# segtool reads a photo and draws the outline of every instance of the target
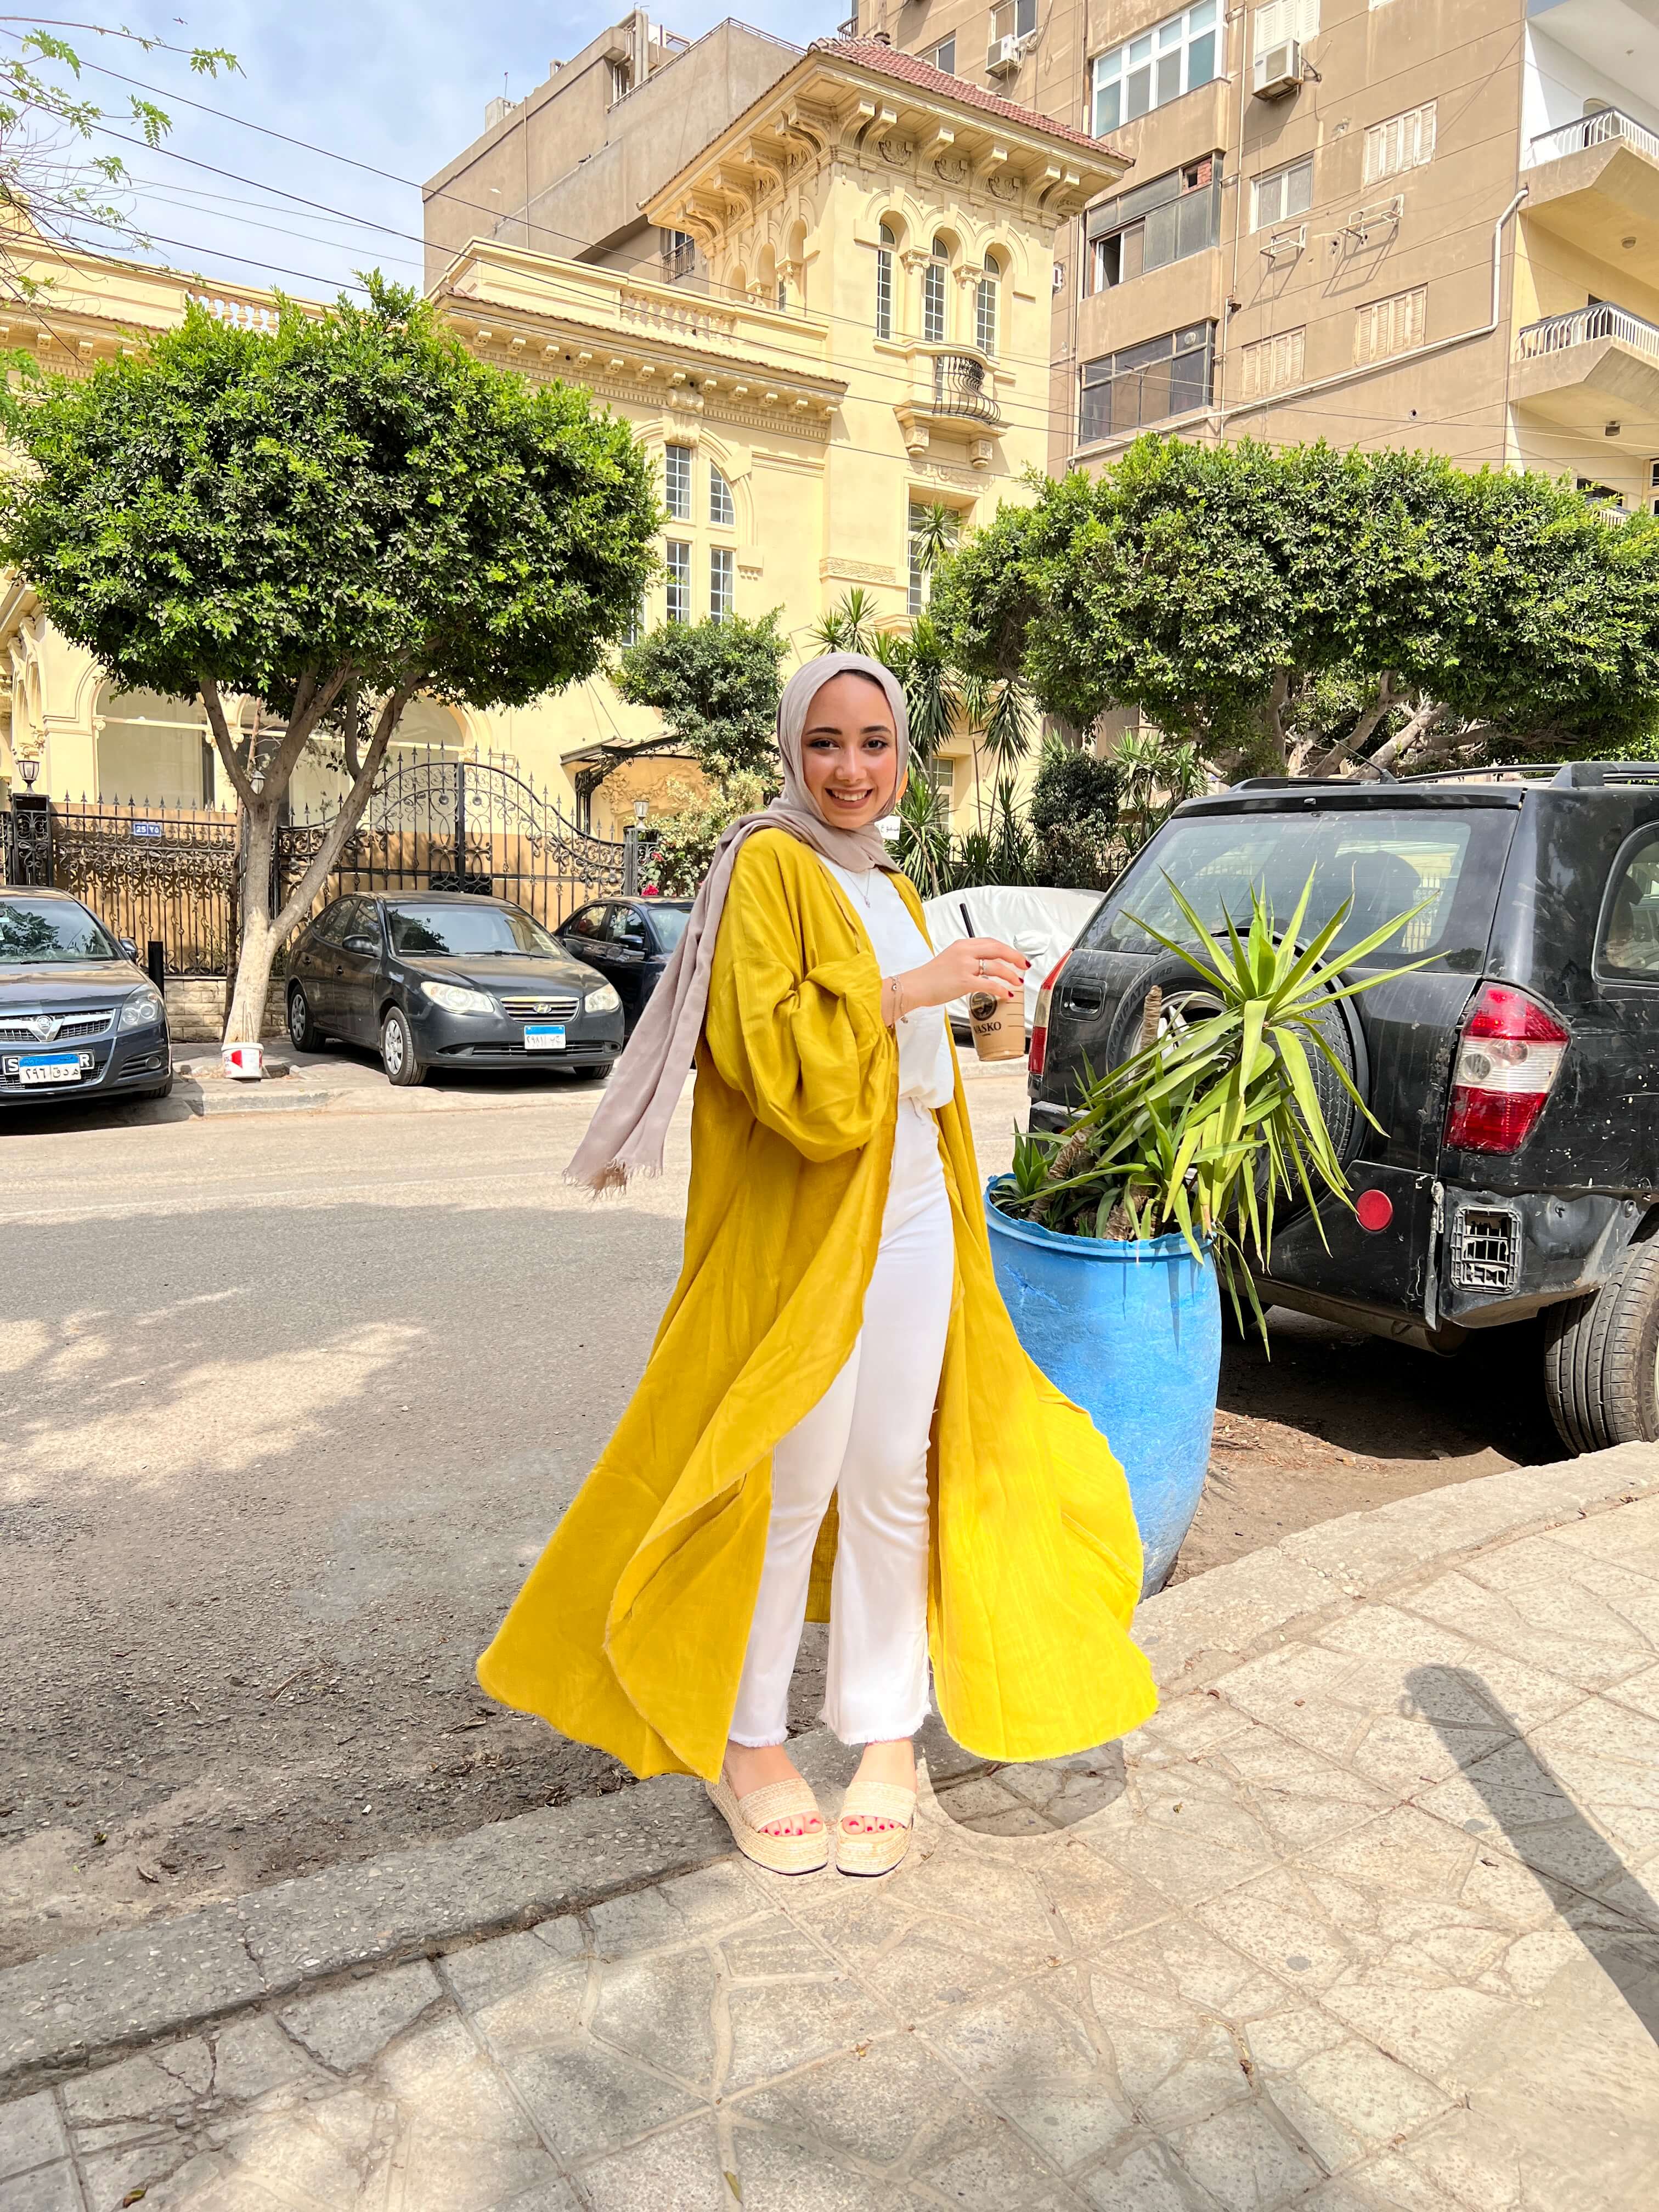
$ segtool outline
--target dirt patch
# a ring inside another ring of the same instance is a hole
[[[1438,1358],[1276,1308],[1269,1316],[1269,1348],[1256,1340],[1225,1346],[1209,1477],[1200,1510],[1170,1577],[1172,1584],[1247,1554],[1306,1527],[1442,1486],[1567,1456],[1548,1417],[1544,1395],[1542,1339],[1535,1326],[1505,1329],[1450,1358]]]

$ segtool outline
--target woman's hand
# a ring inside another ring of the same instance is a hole
[[[946,1004],[975,992],[987,993],[1000,1000],[1012,1000],[1020,990],[1030,961],[1015,948],[994,938],[976,936],[954,941],[927,963],[897,977],[906,1012]]]

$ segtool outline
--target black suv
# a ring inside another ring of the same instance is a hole
[[[1323,1207],[1325,1238],[1308,1206],[1280,1214],[1262,1299],[1445,1352],[1478,1331],[1543,1316],[1547,1396],[1559,1430],[1574,1450],[1659,1436],[1659,766],[1578,762],[1557,769],[1505,769],[1360,785],[1259,778],[1180,806],[1112,890],[1041,990],[1029,1061],[1033,1127],[1063,1127],[1079,1074],[1117,1064],[1133,1047],[1151,987],[1162,987],[1166,1024],[1206,1011],[1201,975],[1147,935],[1142,921],[1179,943],[1191,933],[1168,889],[1175,882],[1208,928],[1249,917],[1252,887],[1288,915],[1312,874],[1310,931],[1352,900],[1335,953],[1396,915],[1421,909],[1367,965],[1425,964],[1328,1009],[1321,1025],[1382,1128],[1370,1127],[1330,1078],[1321,1085],[1357,1208]]]

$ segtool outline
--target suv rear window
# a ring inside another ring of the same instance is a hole
[[[1170,823],[1112,892],[1080,941],[1090,950],[1151,953],[1158,948],[1141,921],[1178,943],[1191,942],[1192,932],[1170,893],[1170,878],[1211,932],[1222,933],[1229,916],[1242,931],[1250,919],[1252,889],[1261,894],[1277,921],[1288,921],[1311,874],[1314,882],[1304,933],[1311,937],[1350,899],[1353,907],[1332,950],[1335,955],[1395,917],[1422,908],[1376,957],[1431,957],[1457,968],[1479,964],[1487,942],[1498,870],[1509,824],[1471,812],[1368,810],[1310,815],[1245,814],[1189,817]],[[1500,835],[1490,866],[1468,871],[1472,842],[1490,849],[1493,830]]]

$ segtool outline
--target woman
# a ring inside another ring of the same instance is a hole
[[[830,1838],[785,1748],[787,1696],[805,1615],[830,1621],[825,1720],[865,1753],[837,1826],[836,1863],[847,1873],[888,1872],[908,1847],[916,1796],[912,1738],[928,1709],[928,1661],[943,1720],[961,1743],[996,1759],[1044,1759],[1088,1747],[1137,1725],[1155,1705],[1148,1667],[1126,1633],[1141,1579],[1140,1548],[1121,1469],[1085,1415],[1050,1386],[1020,1349],[994,1279],[967,1116],[942,1007],[972,988],[1012,997],[1027,963],[1009,945],[974,937],[932,954],[915,890],[895,869],[877,827],[904,789],[909,744],[902,692],[878,662],[836,653],[798,671],[779,706],[782,796],[726,831],[675,957],[639,1025],[568,1173],[600,1190],[660,1169],[665,1134],[695,1048],[696,1075],[684,1265],[638,1390],[477,1668],[488,1692],[615,1754],[637,1773],[696,1772],[748,1856],[781,1873],[825,1866]]]

